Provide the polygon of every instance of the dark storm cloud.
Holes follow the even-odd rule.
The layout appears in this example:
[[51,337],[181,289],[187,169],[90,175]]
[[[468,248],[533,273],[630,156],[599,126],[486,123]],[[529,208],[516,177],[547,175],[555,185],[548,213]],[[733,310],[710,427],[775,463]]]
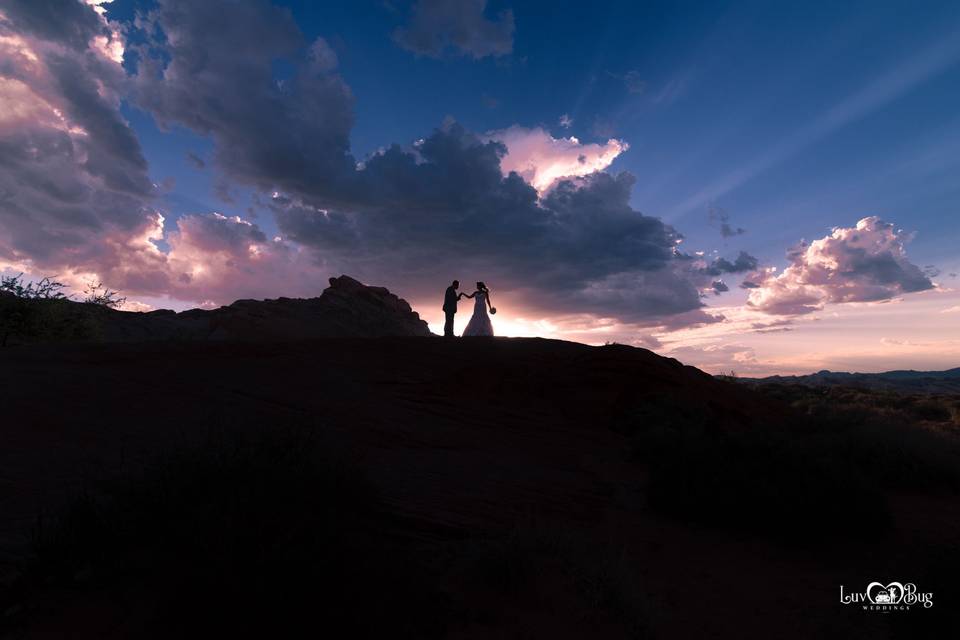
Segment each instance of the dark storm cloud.
[[90,39],[104,30],[105,25],[92,6],[77,0],[4,0],[0,9],[16,27],[19,33],[32,35],[42,40],[55,41],[69,46],[74,49],[85,50]]
[[[704,314],[701,294],[715,279],[699,262],[676,252],[682,237],[673,228],[630,207],[634,177],[600,172],[546,182],[539,191],[518,174],[502,170],[505,143],[469,132],[452,121],[411,146],[393,145],[359,163],[349,152],[353,97],[336,71],[337,55],[322,39],[307,43],[289,13],[264,2],[193,2],[162,0],[130,30],[138,61],[132,75],[101,49],[89,46],[78,56],[70,52],[87,34],[49,28],[68,44],[42,42],[35,65],[12,38],[0,42],[5,57],[0,72],[17,81],[2,86],[27,115],[23,121],[5,119],[0,157],[0,257],[98,273],[104,281],[127,292],[166,293],[187,299],[229,302],[228,296],[313,293],[325,275],[345,272],[420,300],[435,296],[437,281],[482,279],[527,312],[580,313],[645,323],[678,326],[717,320]],[[120,100],[128,95],[163,126],[181,125],[212,140],[216,185],[250,185],[275,216],[283,238],[268,238],[258,226],[216,214],[183,216],[164,233],[140,144],[119,113]],[[445,36],[443,42],[478,56],[510,51],[507,45],[478,44],[477,37]],[[538,160],[546,170],[557,167],[553,139]],[[512,15],[493,20],[497,33],[512,32]],[[164,236],[170,251],[162,253],[150,242]],[[97,16],[108,42],[116,31]],[[482,16],[483,2],[469,8]],[[728,272],[724,262],[711,267]]]
[[726,222],[722,222],[720,228],[721,236],[725,238],[743,234],[746,230],[739,227],[735,228],[730,225]]
[[242,253],[247,252],[250,245],[267,242],[266,236],[258,226],[235,218],[231,219],[218,214],[194,215],[183,218],[180,227],[180,235],[190,234],[193,248],[206,252],[219,252]]
[[147,176],[147,164],[136,136],[120,115],[116,104],[105,100],[98,84],[85,67],[74,57],[67,55],[53,55],[48,60],[48,68],[54,79],[58,90],[67,105],[74,124],[86,132],[82,142],[86,156],[83,168],[102,179],[107,188],[141,196],[149,195],[153,188]]
[[928,276],[915,265],[906,266],[900,262],[892,254],[882,255],[870,255],[866,248],[858,248],[849,254],[850,268],[842,273],[847,277],[866,280],[880,285],[893,286],[904,292],[916,292],[931,289],[933,285]]
[[514,20],[512,10],[501,11],[493,20],[485,15],[486,0],[418,0],[413,6],[407,25],[394,30],[393,38],[403,48],[419,55],[437,58],[450,51],[478,59],[488,56],[501,56],[511,53],[513,48]]
[[[156,226],[157,216],[150,206],[155,190],[147,174],[147,165],[137,139],[119,113],[119,96],[125,80],[121,66],[106,56],[106,44],[117,44],[118,35],[89,6],[71,2],[8,2],[3,5],[4,20],[0,22],[0,102],[8,106],[0,116],[0,259],[20,263],[26,261],[41,268],[66,266],[78,270],[91,270],[96,266],[114,267],[132,259],[128,256]],[[89,39],[99,39],[104,50],[88,47]]]
[[694,272],[675,254],[680,235],[659,220],[636,213],[628,204],[633,176],[599,173],[559,183],[540,200],[535,189],[514,173],[502,176],[499,160],[507,150],[501,143],[483,141],[456,124],[447,124],[410,151],[395,146],[369,160],[357,176],[364,194],[354,212],[323,210],[297,199],[277,196],[271,204],[281,230],[287,238],[316,248],[326,260],[372,270],[360,276],[391,279],[418,293],[432,293],[432,282],[442,274],[475,272],[504,289],[522,291],[527,304],[554,311],[580,310],[643,319],[701,308]]
[[[277,196],[267,199],[284,238],[314,249],[319,265],[396,288],[411,297],[432,295],[437,278],[472,273],[522,297],[526,305],[547,311],[588,311],[642,320],[701,310],[700,291],[713,281],[675,254],[681,235],[657,219],[641,215],[628,205],[634,178],[598,173],[558,183],[542,195],[516,173],[503,174],[500,161],[508,151],[502,142],[481,139],[452,122],[410,147],[393,145],[358,164],[348,151],[353,97],[335,71],[336,56],[322,39],[307,48],[290,16],[263,3],[224,6],[163,0],[143,23],[152,33],[152,52],[141,61],[135,80],[138,99],[163,124],[181,124],[215,141],[214,162],[227,178]],[[279,87],[274,76],[274,59],[290,61],[293,70]],[[422,13],[434,5],[423,4],[414,9]],[[471,5],[480,16],[482,4]]]
[[756,270],[758,266],[758,259],[744,251],[740,251],[736,259],[732,262],[722,257],[714,260],[707,266],[702,269],[702,273],[711,276],[719,276],[726,273],[742,273]]
[[325,286],[327,273],[321,272],[311,259],[298,248],[277,238],[269,239],[257,225],[241,219],[214,213],[182,216],[167,237],[170,247],[165,267],[169,278],[168,293],[201,301],[231,301],[243,297],[275,297],[280,294],[291,296],[317,296]]
[[[187,2],[183,0],[161,0],[141,23],[152,39],[133,78],[138,104],[150,111],[164,128],[178,123],[215,140],[214,162],[232,179],[265,190],[278,189],[299,193],[313,192],[332,200],[336,186],[349,179],[355,163],[349,155],[349,135],[353,121],[353,99],[349,88],[333,71],[337,57],[322,38],[308,46],[289,12],[262,2]],[[290,77],[279,80],[274,75],[278,59],[293,65]]]

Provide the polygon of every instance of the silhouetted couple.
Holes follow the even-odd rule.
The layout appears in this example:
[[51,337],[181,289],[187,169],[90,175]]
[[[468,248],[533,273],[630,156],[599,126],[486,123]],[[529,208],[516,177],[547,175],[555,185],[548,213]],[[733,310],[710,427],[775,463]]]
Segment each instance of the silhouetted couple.
[[490,302],[490,291],[483,282],[476,282],[476,291],[470,294],[458,293],[459,281],[455,279],[445,292],[443,308],[445,314],[444,337],[454,337],[454,318],[457,311],[457,303],[463,297],[475,299],[474,312],[463,334],[464,337],[477,336],[493,336],[494,334],[491,320],[488,314],[488,309],[491,314],[495,314],[496,310]]

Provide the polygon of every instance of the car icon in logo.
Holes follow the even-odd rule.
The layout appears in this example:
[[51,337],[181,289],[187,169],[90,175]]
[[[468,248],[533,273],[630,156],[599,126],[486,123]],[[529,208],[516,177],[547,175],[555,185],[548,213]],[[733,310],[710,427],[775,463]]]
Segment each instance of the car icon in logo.
[[875,599],[875,603],[891,603],[892,599],[891,595],[885,591],[881,591],[876,594]]

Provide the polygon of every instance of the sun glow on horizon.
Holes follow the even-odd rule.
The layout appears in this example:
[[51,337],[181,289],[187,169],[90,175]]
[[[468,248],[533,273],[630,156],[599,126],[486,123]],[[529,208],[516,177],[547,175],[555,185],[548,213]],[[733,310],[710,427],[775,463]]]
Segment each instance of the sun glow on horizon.
[[[946,288],[908,295],[889,302],[853,303],[832,306],[818,313],[788,318],[769,315],[744,305],[711,308],[724,316],[725,321],[678,329],[632,325],[586,315],[537,317],[539,313],[526,310],[516,313],[500,310],[492,318],[495,334],[501,337],[538,337],[573,341],[596,346],[614,342],[644,348],[715,374],[733,371],[744,376],[795,375],[808,374],[824,369],[869,372],[878,372],[906,368],[922,370],[943,370],[960,366],[960,335],[955,326],[955,317],[960,305],[960,291]],[[434,314],[421,312],[421,316],[435,334],[442,334],[443,316],[439,310]],[[457,335],[461,335],[472,313],[472,307],[462,304],[455,325]],[[918,327],[925,338],[915,338]],[[430,305],[413,305],[416,311]],[[859,328],[851,333],[850,326]]]

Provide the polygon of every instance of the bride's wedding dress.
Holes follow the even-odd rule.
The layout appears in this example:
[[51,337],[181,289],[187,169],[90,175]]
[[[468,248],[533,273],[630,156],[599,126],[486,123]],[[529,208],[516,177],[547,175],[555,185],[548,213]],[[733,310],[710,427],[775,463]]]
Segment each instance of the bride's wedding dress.
[[494,336],[491,320],[488,314],[486,294],[481,292],[476,294],[475,301],[474,312],[463,334],[464,337],[479,336]]

